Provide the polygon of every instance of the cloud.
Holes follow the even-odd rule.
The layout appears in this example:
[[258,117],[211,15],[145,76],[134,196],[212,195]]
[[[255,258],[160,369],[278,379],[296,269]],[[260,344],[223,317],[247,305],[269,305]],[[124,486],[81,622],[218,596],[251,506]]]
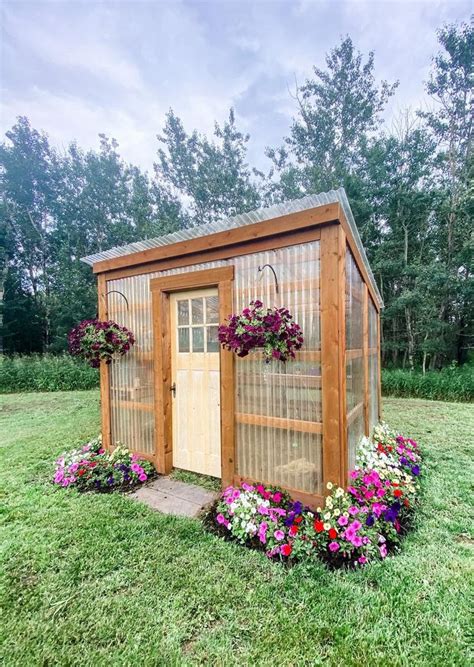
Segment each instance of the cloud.
[[323,68],[325,54],[348,32],[362,52],[376,51],[376,79],[401,80],[401,84],[387,114],[387,120],[401,108],[425,103],[423,81],[428,76],[431,56],[437,49],[435,30],[444,22],[469,17],[470,7],[466,0],[439,1],[302,0],[284,3],[216,2],[77,2],[21,2],[4,0],[2,30],[2,110],[0,129],[7,130],[18,115],[28,115],[35,127],[46,130],[55,144],[64,147],[75,138],[83,148],[96,147],[99,131],[118,139],[124,158],[149,169],[153,162],[166,111],[172,106],[187,128],[211,134],[216,120],[222,124],[231,105],[235,107],[240,128],[251,134],[250,161],[261,169],[269,166],[264,154],[265,145],[279,145],[287,132],[296,109],[288,89],[312,75],[313,64]]

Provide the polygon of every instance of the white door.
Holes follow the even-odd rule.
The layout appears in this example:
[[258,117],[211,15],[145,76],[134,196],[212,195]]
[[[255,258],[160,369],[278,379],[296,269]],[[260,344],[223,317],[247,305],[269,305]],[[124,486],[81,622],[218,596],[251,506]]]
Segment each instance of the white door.
[[172,382],[174,389],[172,393],[173,453],[173,466],[179,468],[217,477],[221,477],[220,398],[220,381],[219,346],[217,334],[219,310],[218,303],[218,290],[213,288],[173,293],[170,300],[171,316],[171,338]]

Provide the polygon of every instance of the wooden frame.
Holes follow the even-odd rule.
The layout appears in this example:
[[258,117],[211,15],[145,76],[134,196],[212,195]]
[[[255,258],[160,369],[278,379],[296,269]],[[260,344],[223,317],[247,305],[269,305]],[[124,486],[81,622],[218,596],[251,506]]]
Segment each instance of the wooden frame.
[[344,231],[340,225],[332,225],[323,229],[321,237],[321,340],[322,419],[323,429],[323,479],[325,485],[329,482],[344,486],[347,465],[345,391],[345,256],[346,240]]
[[[154,339],[155,387],[155,433],[156,469],[163,474],[169,474],[173,466],[173,439],[171,397],[171,374],[170,313],[169,302],[171,293],[197,288],[217,287],[219,295],[219,315],[222,322],[232,311],[232,284],[234,276],[234,266],[173,275],[151,280],[152,306]],[[220,354],[221,439],[221,477],[223,487],[232,483],[234,473],[235,451],[234,402],[234,358],[231,352],[221,349]]]
[[[221,322],[233,311],[233,266],[204,270],[192,270],[193,266],[207,262],[227,260],[244,255],[321,240],[320,267],[321,351],[300,351],[296,358],[321,362],[321,378],[311,378],[311,382],[320,384],[322,392],[322,421],[318,423],[293,420],[290,426],[286,418],[270,417],[263,425],[323,434],[323,483],[332,482],[345,486],[347,478],[347,425],[363,411],[366,433],[369,425],[368,354],[375,349],[368,347],[368,300],[372,299],[377,315],[377,331],[379,419],[381,415],[380,377],[380,306],[358,246],[340,204],[334,203],[224,231],[99,262],[92,269],[98,274],[99,318],[108,319],[107,286],[109,281],[173,269],[189,267],[189,272],[155,278],[150,281],[153,315],[154,350],[153,355],[155,400],[152,408],[147,405],[141,409],[155,411],[155,431],[156,453],[145,457],[153,460],[159,472],[169,473],[172,466],[172,427],[170,390],[171,380],[169,296],[172,292],[202,287],[218,286]],[[363,303],[364,320],[363,347],[359,350],[349,350],[348,358],[364,358],[364,401],[346,415],[345,255],[346,247],[350,250],[364,282]],[[226,485],[242,480],[235,472],[235,421],[262,425],[262,416],[234,412],[234,359],[232,353],[221,350],[221,416],[222,482]],[[102,364],[100,369],[102,434],[105,446],[111,447],[110,375],[108,366]],[[294,496],[311,505],[321,502],[321,496],[311,496],[294,489],[288,489]]]

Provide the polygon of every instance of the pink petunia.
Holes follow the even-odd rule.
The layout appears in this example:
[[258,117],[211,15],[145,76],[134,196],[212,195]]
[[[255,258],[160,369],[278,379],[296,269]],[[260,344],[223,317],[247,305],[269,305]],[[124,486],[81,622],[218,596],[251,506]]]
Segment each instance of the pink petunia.
[[359,563],[362,564],[362,565],[367,563],[368,561],[368,559],[364,556],[360,556],[358,560]]
[[282,498],[282,494],[279,492],[277,492],[273,494],[273,500],[276,504],[277,503],[281,502]]
[[145,482],[147,480],[147,476],[143,471],[143,473],[139,475],[139,479],[141,482]]
[[216,518],[217,523],[222,524],[224,524],[226,521],[225,517],[221,513],[217,515]]
[[331,552],[335,552],[339,550],[340,548],[340,547],[339,543],[333,541],[329,543],[328,547]]
[[280,541],[284,539],[285,535],[283,531],[279,529],[278,529],[274,531],[274,536],[277,541]]
[[353,470],[349,473],[349,477],[352,479],[357,479],[359,476],[359,471],[357,470]]
[[352,522],[351,527],[354,531],[358,531],[361,527],[362,523],[357,520],[356,520]]
[[357,535],[356,534],[352,540],[352,544],[357,548],[361,546],[362,546],[362,538],[359,536]]
[[258,513],[265,516],[269,514],[269,510],[265,505],[261,505],[257,507],[257,509]]
[[359,513],[359,509],[357,507],[353,506],[352,506],[348,508],[348,512],[353,516],[357,515]]
[[338,518],[338,520],[337,521],[340,526],[346,526],[348,523],[348,518],[342,515]]
[[387,555],[387,548],[386,544],[382,544],[379,548],[380,555],[382,559],[386,557]]

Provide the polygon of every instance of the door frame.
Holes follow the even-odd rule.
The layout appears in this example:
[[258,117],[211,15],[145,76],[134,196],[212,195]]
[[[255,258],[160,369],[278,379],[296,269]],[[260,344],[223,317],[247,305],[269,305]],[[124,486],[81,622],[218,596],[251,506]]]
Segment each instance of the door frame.
[[[153,355],[154,367],[155,455],[155,466],[160,474],[169,474],[173,466],[173,433],[171,393],[172,376],[171,365],[171,326],[170,297],[171,293],[209,287],[217,287],[219,300],[219,322],[223,323],[233,311],[233,294],[234,266],[230,265],[213,269],[194,271],[165,276],[150,280],[150,287],[152,298]],[[220,390],[221,474],[222,486],[225,487],[233,483],[235,467],[235,437],[234,414],[235,407],[234,360],[233,353],[220,347]]]

